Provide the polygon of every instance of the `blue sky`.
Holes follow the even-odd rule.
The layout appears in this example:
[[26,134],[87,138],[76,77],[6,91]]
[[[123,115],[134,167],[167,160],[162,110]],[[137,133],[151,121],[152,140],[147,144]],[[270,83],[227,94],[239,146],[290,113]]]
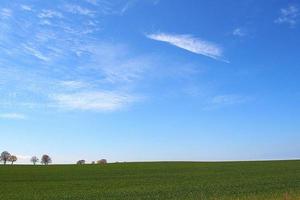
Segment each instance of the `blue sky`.
[[0,5],[0,122],[1,150],[7,150],[19,157],[19,163],[27,163],[30,156],[48,153],[55,163],[72,163],[82,158],[88,161],[106,158],[110,161],[194,160],[199,161],[274,159],[292,159],[300,157],[300,106],[299,78],[300,74],[300,1],[271,0],[217,1],[130,0],[32,1],[18,1],[3,0]]

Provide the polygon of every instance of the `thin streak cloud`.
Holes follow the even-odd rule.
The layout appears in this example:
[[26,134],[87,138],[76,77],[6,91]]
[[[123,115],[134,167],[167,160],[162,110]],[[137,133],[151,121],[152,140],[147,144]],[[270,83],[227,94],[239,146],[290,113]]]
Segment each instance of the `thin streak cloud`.
[[16,120],[22,120],[26,119],[26,116],[22,114],[18,113],[3,113],[1,114],[0,115],[0,119]]
[[91,92],[68,93],[61,94],[57,94],[53,95],[53,99],[56,103],[61,109],[71,110],[96,111],[113,111],[118,110],[122,108],[130,103],[137,100],[137,97],[127,94],[121,92],[107,91],[93,91]]
[[213,43],[203,40],[202,40],[191,35],[185,35],[171,34],[161,33],[157,33],[155,34],[147,34],[146,37],[150,38],[150,39],[167,43],[186,50],[191,52],[197,54],[209,57],[218,60],[223,60],[223,52],[221,47]]

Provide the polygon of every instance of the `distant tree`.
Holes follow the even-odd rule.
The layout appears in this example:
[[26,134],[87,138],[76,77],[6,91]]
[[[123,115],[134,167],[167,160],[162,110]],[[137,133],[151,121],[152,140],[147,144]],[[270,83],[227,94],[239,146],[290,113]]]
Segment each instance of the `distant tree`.
[[45,165],[47,165],[52,162],[52,160],[50,156],[48,155],[43,155],[41,159],[41,163]]
[[80,165],[85,164],[85,160],[80,160],[76,162],[78,163],[76,164]]
[[1,154],[0,158],[0,162],[1,160],[4,164],[5,165],[11,155],[9,152],[5,151],[4,150]]
[[34,156],[30,159],[30,163],[31,161],[35,166],[36,164],[39,160],[39,159],[35,156]]
[[91,164],[95,164],[95,161],[92,161]]
[[100,159],[102,160],[98,160],[97,163],[98,164],[103,164],[101,165],[106,164],[107,164],[107,160],[105,159]]
[[15,155],[11,155],[8,159],[9,163],[10,161],[12,166],[13,164],[13,163],[17,161],[17,157]]

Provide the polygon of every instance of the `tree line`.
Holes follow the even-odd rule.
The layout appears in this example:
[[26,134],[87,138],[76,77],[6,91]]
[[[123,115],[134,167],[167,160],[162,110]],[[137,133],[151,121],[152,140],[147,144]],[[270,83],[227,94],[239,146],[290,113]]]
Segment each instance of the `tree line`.
[[[7,162],[11,162],[11,165],[13,165],[18,159],[16,155],[13,155],[11,154],[7,151],[3,151],[0,156],[0,162],[3,162],[4,166],[5,164],[6,166]],[[53,162],[50,156],[46,154],[44,154],[40,159],[36,156],[32,156],[30,160],[30,162],[34,164],[35,166],[40,160],[41,164],[47,165]],[[92,161],[91,165],[92,164],[107,164],[107,160],[106,159],[102,159],[97,161]],[[80,160],[75,163],[81,165],[86,163],[86,161],[84,160]]]
[[[95,161],[90,162],[92,163],[90,164],[97,164],[95,163],[100,164],[107,164],[107,160],[106,159],[102,159],[95,162]],[[81,165],[86,164],[86,161],[84,160],[79,160],[75,163],[78,165]]]
[[[6,166],[7,162],[11,162],[11,165],[14,165],[12,164],[18,160],[17,156],[11,154],[7,151],[3,151],[0,156],[0,162],[3,162],[4,166],[5,164]],[[31,162],[35,165],[40,161],[41,161],[41,164],[47,165],[52,162],[52,160],[50,156],[46,154],[44,154],[39,161],[39,158],[36,156],[32,156],[30,160],[30,162]]]

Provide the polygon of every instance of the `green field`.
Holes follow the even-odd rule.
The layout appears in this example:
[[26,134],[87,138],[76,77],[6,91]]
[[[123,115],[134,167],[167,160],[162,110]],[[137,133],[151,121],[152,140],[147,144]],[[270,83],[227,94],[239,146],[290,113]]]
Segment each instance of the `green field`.
[[251,200],[260,199],[265,200],[270,199],[300,199],[300,161],[267,161],[265,162],[227,162],[207,163],[185,162],[129,163],[123,163],[109,164],[104,166],[96,165],[84,165],[80,166],[74,165],[25,166],[0,166],[0,200],[12,199],[21,200],[84,200],[107,199],[163,199],[181,199],[247,199]]

